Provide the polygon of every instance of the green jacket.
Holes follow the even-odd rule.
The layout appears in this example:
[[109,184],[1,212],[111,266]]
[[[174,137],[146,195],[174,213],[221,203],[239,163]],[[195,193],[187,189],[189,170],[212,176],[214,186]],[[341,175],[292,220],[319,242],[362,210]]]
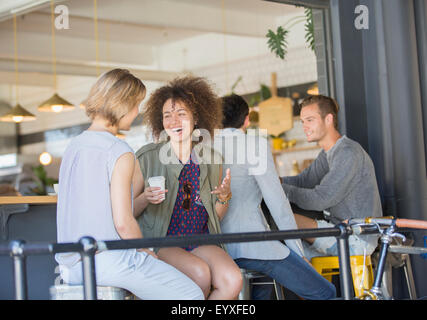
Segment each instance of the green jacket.
[[[149,204],[137,219],[141,229],[144,238],[165,237],[167,233],[178,192],[179,183],[178,179],[183,166],[177,158],[170,145],[170,142],[162,142],[160,143],[151,143],[140,148],[136,153],[136,157],[139,162],[145,185],[148,185],[148,178],[154,176],[163,176],[166,178],[165,187],[168,191],[165,200],[159,204]],[[221,232],[219,220],[215,210],[216,196],[210,192],[221,183],[221,168],[222,158],[220,154],[207,146],[202,144],[198,144],[192,149],[199,164],[200,172],[200,198],[208,213],[208,228],[210,234],[216,234]],[[160,248],[155,248],[156,253]]]

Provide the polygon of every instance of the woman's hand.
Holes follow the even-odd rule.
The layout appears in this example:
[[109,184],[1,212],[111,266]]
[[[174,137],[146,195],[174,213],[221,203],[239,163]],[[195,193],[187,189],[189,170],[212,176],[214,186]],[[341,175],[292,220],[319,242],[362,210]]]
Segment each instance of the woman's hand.
[[144,198],[150,203],[153,204],[158,204],[164,201],[163,197],[168,190],[161,191],[161,188],[159,187],[146,187],[143,193]]
[[231,194],[230,184],[231,180],[230,169],[229,167],[226,172],[226,175],[223,180],[220,186],[215,187],[215,190],[210,193],[212,194],[216,194],[218,198],[220,201],[224,201],[229,198],[230,192]]

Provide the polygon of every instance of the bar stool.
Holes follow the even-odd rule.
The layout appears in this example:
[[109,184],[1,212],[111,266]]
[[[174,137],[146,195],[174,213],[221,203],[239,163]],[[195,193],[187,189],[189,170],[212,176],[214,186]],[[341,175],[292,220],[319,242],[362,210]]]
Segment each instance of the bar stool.
[[[50,287],[50,292],[51,300],[84,300],[83,289],[84,291],[83,285],[76,285],[58,284]],[[133,300],[137,298],[133,294],[126,290],[121,288],[108,286],[97,286],[97,296],[98,300]]]
[[[350,262],[352,274],[353,282],[354,289],[356,298],[364,294],[364,290],[367,290],[371,288],[374,280],[372,263],[370,255],[365,256],[362,255],[358,256],[350,256]],[[319,257],[314,257],[311,259],[311,263],[316,270],[331,283],[333,275],[339,275],[339,260],[338,256],[321,256]]]
[[255,283],[251,280],[258,278],[262,278],[267,276],[259,271],[248,270],[241,268],[241,271],[243,280],[243,284],[241,292],[239,293],[238,300],[250,300],[251,296],[252,286],[255,285],[273,285],[275,290],[276,300],[285,300],[284,298],[283,287],[273,279],[268,282],[257,282]]

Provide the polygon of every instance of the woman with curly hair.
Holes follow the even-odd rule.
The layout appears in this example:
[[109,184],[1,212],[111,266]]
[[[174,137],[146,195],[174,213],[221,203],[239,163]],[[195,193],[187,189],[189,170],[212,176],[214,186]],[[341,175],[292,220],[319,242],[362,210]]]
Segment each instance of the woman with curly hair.
[[[134,212],[145,237],[161,237],[194,234],[213,234],[220,233],[220,221],[226,213],[231,196],[230,185],[230,171],[226,172],[225,177],[222,181],[222,166],[220,162],[221,157],[204,140],[209,140],[209,136],[213,136],[214,129],[221,127],[222,111],[220,100],[203,78],[187,76],[172,81],[154,92],[147,103],[144,112],[144,122],[150,129],[156,142],[144,146],[135,153],[140,165],[134,178],[135,205]],[[185,274],[198,284],[208,299],[236,299],[242,287],[242,279],[240,270],[222,246],[210,245],[192,245],[184,248],[174,247],[166,247],[154,249],[160,259],[172,265]],[[148,186],[148,179],[155,176],[165,176],[165,190]]]

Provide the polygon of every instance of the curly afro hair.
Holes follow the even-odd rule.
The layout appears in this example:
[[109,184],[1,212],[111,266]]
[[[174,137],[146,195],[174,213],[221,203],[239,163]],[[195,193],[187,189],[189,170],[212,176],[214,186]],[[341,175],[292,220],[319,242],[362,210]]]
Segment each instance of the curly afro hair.
[[155,90],[151,95],[143,111],[143,124],[147,125],[151,130],[154,138],[158,141],[161,133],[164,129],[163,124],[163,107],[167,100],[172,99],[173,102],[178,101],[186,106],[192,114],[195,123],[197,123],[197,128],[208,130],[212,138],[215,130],[221,127],[223,117],[221,100],[214,92],[206,79],[200,77],[190,76],[185,76],[176,78],[165,85]]

